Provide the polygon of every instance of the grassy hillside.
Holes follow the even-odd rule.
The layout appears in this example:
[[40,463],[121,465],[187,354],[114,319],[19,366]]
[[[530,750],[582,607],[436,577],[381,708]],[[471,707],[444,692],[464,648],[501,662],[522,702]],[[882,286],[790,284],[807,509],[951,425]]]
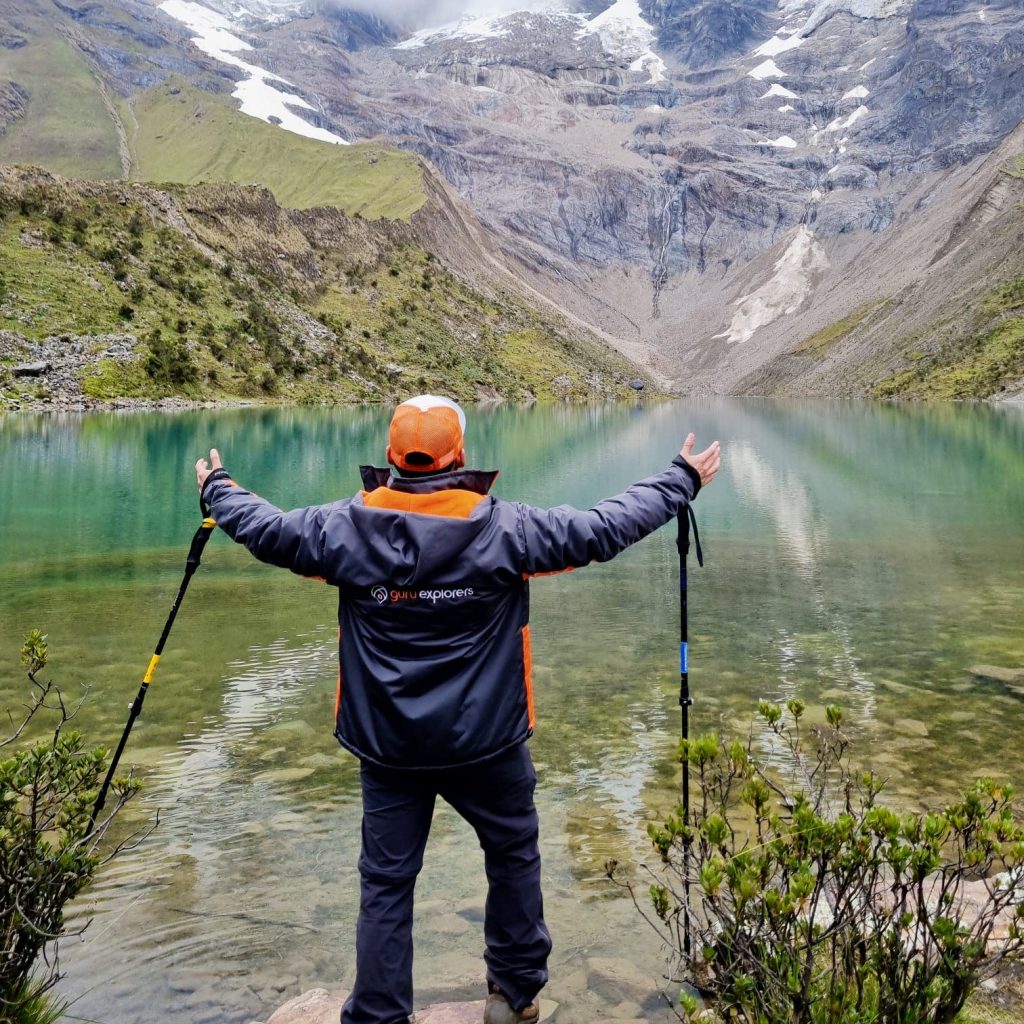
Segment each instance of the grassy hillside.
[[[0,171],[0,403],[50,396],[59,400],[179,397],[199,400],[237,398],[303,401],[386,401],[411,391],[434,390],[467,399],[490,395],[513,399],[598,397],[631,394],[626,382],[637,372],[622,356],[592,340],[576,336],[507,294],[482,294],[445,269],[401,227],[350,219],[336,210],[302,214],[280,208],[266,189],[217,186],[169,190],[69,182],[33,171]],[[55,369],[40,378],[14,378],[13,365],[31,358],[49,361]]]
[[128,139],[136,160],[138,178],[189,184],[204,182],[260,183],[273,191],[280,204],[297,210],[329,205],[366,218],[407,219],[426,202],[420,165],[412,154],[372,144],[334,145],[304,138],[238,112],[231,97],[209,93],[174,81],[150,89],[135,101],[133,109],[139,132]]
[[[186,78],[165,79],[169,67],[180,67],[186,56],[153,25],[108,0],[92,0],[51,7],[0,0],[0,164],[30,164],[79,179],[114,180],[125,178],[129,164],[132,179],[192,184],[200,182],[260,183],[271,189],[283,205],[298,209],[332,206],[363,217],[408,220],[427,200],[420,163],[414,155],[372,143],[338,147],[308,139],[240,113],[221,79],[214,79],[201,64],[181,68]],[[120,64],[136,89],[146,82],[161,82],[125,99],[99,66],[105,61]],[[4,109],[4,95],[14,89],[27,98],[14,109]]]
[[963,337],[949,342],[934,354],[914,353],[916,365],[890,376],[875,387],[875,397],[901,397],[923,399],[985,398],[997,393],[1007,386],[1016,385],[1024,376],[1024,277],[1018,277],[990,291],[979,305],[974,327]]
[[0,163],[34,163],[63,174],[102,179],[116,178],[122,174],[115,126],[106,109],[100,89],[87,60],[69,40],[40,21],[39,32],[16,37],[24,43],[14,48],[0,45],[0,82],[11,81],[19,83],[29,96],[24,113],[0,134]]

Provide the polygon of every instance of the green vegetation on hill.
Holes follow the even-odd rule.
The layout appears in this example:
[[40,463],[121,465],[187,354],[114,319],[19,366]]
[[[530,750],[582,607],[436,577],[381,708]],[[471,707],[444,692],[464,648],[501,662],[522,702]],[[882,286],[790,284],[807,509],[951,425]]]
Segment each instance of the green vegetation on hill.
[[980,303],[976,328],[963,340],[952,340],[933,355],[915,353],[917,365],[894,374],[877,385],[874,390],[875,397],[901,397],[927,399],[985,398],[1020,380],[1024,375],[1024,277],[1018,277],[990,291]]
[[[631,394],[626,382],[636,371],[622,356],[592,340],[573,336],[509,294],[477,292],[412,241],[407,229],[350,220],[334,210],[315,215],[283,211],[266,190],[226,186],[158,191],[146,186],[78,185],[32,171],[0,173],[0,401],[45,395],[55,377],[13,378],[11,367],[31,355],[28,342],[46,342],[42,354],[60,373],[78,375],[82,393],[97,400],[178,396],[202,401],[235,397],[300,401],[386,401],[412,390],[433,390],[468,399],[491,395],[512,399],[596,397]],[[66,380],[57,396],[69,398]]]
[[880,307],[886,305],[889,300],[879,300],[860,307],[843,319],[822,329],[798,344],[793,353],[797,355],[805,355],[820,359],[827,355],[832,348],[855,329],[872,313]]
[[371,219],[384,218],[406,220],[426,202],[421,166],[414,155],[374,144],[336,145],[307,139],[239,112],[231,98],[198,90],[179,81],[156,86],[145,93],[133,104],[139,132],[131,141],[139,177],[149,180],[194,184],[200,182],[260,183],[271,190],[282,205],[295,209],[331,206]]
[[1024,154],[1020,154],[1010,159],[1004,166],[1004,172],[1014,178],[1020,179],[1024,179]]

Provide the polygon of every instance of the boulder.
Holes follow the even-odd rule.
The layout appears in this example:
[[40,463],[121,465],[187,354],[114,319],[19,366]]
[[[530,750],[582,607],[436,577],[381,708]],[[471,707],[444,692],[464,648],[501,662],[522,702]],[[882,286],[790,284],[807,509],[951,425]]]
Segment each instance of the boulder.
[[[287,1002],[269,1017],[267,1024],[337,1024],[342,1006],[349,993],[343,991],[332,993],[317,987]],[[414,1024],[480,1024],[483,1018],[484,1000],[470,1002],[454,1002],[434,1004],[414,1013],[412,1020]],[[558,1005],[548,1000],[541,1000],[540,1024],[551,1019]]]
[[436,1004],[415,1013],[413,1019],[413,1024],[480,1024],[483,1018],[485,1002],[481,1000],[474,1002],[460,1002]]
[[341,992],[332,994],[321,988],[309,991],[287,1002],[271,1015],[267,1024],[338,1024],[341,1007],[349,993]]
[[16,365],[13,369],[13,373],[15,377],[38,377],[48,372],[52,367],[48,361],[42,360]]

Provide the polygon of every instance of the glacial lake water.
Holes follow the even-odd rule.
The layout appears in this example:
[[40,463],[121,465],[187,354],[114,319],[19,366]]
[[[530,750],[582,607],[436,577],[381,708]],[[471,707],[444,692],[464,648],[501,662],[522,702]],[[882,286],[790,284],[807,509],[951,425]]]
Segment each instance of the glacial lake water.
[[[980,773],[1024,782],[1024,696],[970,674],[972,665],[1024,666],[1024,411],[1008,408],[692,400],[661,405],[477,409],[470,412],[469,460],[502,471],[496,493],[536,503],[588,505],[668,463],[688,429],[723,443],[723,471],[697,502],[707,566],[690,570],[693,728],[746,732],[759,697],[843,704],[858,756],[890,777],[890,799],[908,806],[939,800]],[[263,1020],[282,1001],[311,987],[348,987],[353,980],[359,824],[358,766],[330,736],[335,676],[335,595],[328,588],[258,564],[221,534],[213,536],[125,755],[146,781],[125,822],[161,821],[153,836],[109,867],[73,908],[72,923],[95,918],[84,936],[61,947],[72,1018],[118,1024],[174,1019],[182,1024]],[[380,459],[388,412],[380,409],[245,409],[167,413],[12,416],[0,419],[0,707],[18,703],[26,690],[17,655],[23,633],[36,626],[49,633],[52,674],[72,699],[88,691],[78,723],[92,741],[114,744],[167,611],[198,516],[191,468],[197,456],[217,444],[236,478],[285,507],[330,500],[358,489],[357,464]],[[613,957],[636,975],[658,978],[658,944],[602,876],[609,856],[634,866],[648,856],[642,823],[674,801],[678,781],[672,758],[678,732],[677,557],[671,525],[612,562],[531,585],[539,727],[532,746],[538,768],[547,913],[555,943],[549,992],[573,1022],[607,1009],[587,986],[588,960]],[[467,826],[440,805],[418,890],[416,981],[419,1002],[480,995],[484,879],[481,854]],[[662,1019],[656,1000],[618,1015]]]

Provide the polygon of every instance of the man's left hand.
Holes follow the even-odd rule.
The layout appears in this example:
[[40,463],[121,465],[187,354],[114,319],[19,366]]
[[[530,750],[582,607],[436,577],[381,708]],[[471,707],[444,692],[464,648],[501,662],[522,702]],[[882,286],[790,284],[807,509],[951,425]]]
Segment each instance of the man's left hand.
[[209,475],[215,470],[223,468],[221,458],[217,449],[211,449],[210,454],[210,464],[208,464],[205,458],[200,458],[195,465],[198,486],[201,492]]

